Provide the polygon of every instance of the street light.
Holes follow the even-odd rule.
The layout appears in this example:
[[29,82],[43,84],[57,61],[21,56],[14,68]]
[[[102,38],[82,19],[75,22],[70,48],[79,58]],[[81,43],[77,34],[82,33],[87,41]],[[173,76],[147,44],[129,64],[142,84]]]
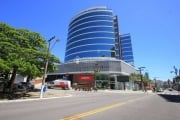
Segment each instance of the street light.
[[141,84],[141,89],[144,90],[144,87],[142,75],[142,71],[143,71],[145,67],[140,67],[138,68],[140,72]]
[[[53,37],[51,37],[48,41],[48,46],[47,53],[45,66],[43,79],[42,82],[41,90],[40,94],[40,98],[43,98],[43,90],[45,86],[45,80],[47,76],[47,72],[49,59],[50,52],[51,48],[50,49],[51,45],[51,41],[56,38],[55,37],[54,35]],[[60,40],[58,39],[57,39],[54,44]]]

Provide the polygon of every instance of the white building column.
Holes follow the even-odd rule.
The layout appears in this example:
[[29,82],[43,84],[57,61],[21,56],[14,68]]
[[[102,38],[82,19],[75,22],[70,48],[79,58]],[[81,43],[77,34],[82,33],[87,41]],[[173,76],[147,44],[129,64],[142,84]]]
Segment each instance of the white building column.
[[117,75],[113,75],[114,77],[115,85],[115,89],[118,90],[120,88],[118,86]]

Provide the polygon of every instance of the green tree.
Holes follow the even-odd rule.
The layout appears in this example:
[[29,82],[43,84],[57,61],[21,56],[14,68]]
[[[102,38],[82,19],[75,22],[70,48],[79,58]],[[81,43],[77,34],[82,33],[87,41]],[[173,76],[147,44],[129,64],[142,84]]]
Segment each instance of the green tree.
[[130,76],[130,80],[137,81],[141,81],[141,79],[140,74],[131,73]]
[[[12,73],[11,77],[10,79],[9,77],[11,89],[13,84],[17,73],[26,76],[28,76],[28,79],[39,76],[42,76],[43,73],[42,68],[44,68],[45,64],[45,60],[47,55],[47,46],[46,42],[42,36],[38,33],[30,31],[26,29],[18,29],[11,27],[10,26],[6,24],[0,23],[0,73]],[[54,56],[55,55],[50,55],[49,58],[49,66],[47,70],[52,71],[56,69],[54,63],[60,63],[59,59]]]

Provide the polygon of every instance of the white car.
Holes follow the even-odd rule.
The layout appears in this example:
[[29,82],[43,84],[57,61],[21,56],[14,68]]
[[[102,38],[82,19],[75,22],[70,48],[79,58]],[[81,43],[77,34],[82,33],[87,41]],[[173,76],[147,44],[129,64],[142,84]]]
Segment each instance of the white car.
[[163,92],[164,91],[163,88],[157,88],[156,92]]
[[48,82],[47,83],[47,88],[51,89],[54,88],[54,82],[52,81]]

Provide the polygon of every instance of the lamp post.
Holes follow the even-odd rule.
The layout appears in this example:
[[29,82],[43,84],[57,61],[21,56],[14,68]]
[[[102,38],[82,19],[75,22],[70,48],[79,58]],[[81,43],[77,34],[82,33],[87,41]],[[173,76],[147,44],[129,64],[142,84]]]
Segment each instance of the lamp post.
[[[42,82],[41,90],[40,94],[40,98],[43,98],[43,90],[45,86],[45,80],[47,76],[47,72],[49,59],[50,51],[51,42],[54,38],[55,40],[55,36],[51,37],[48,41],[48,46],[46,59],[44,71],[44,74]],[[57,38],[56,42],[60,41],[58,39]]]
[[144,87],[143,80],[142,71],[143,71],[145,67],[140,67],[138,68],[140,72],[141,85],[141,88],[144,92]]

